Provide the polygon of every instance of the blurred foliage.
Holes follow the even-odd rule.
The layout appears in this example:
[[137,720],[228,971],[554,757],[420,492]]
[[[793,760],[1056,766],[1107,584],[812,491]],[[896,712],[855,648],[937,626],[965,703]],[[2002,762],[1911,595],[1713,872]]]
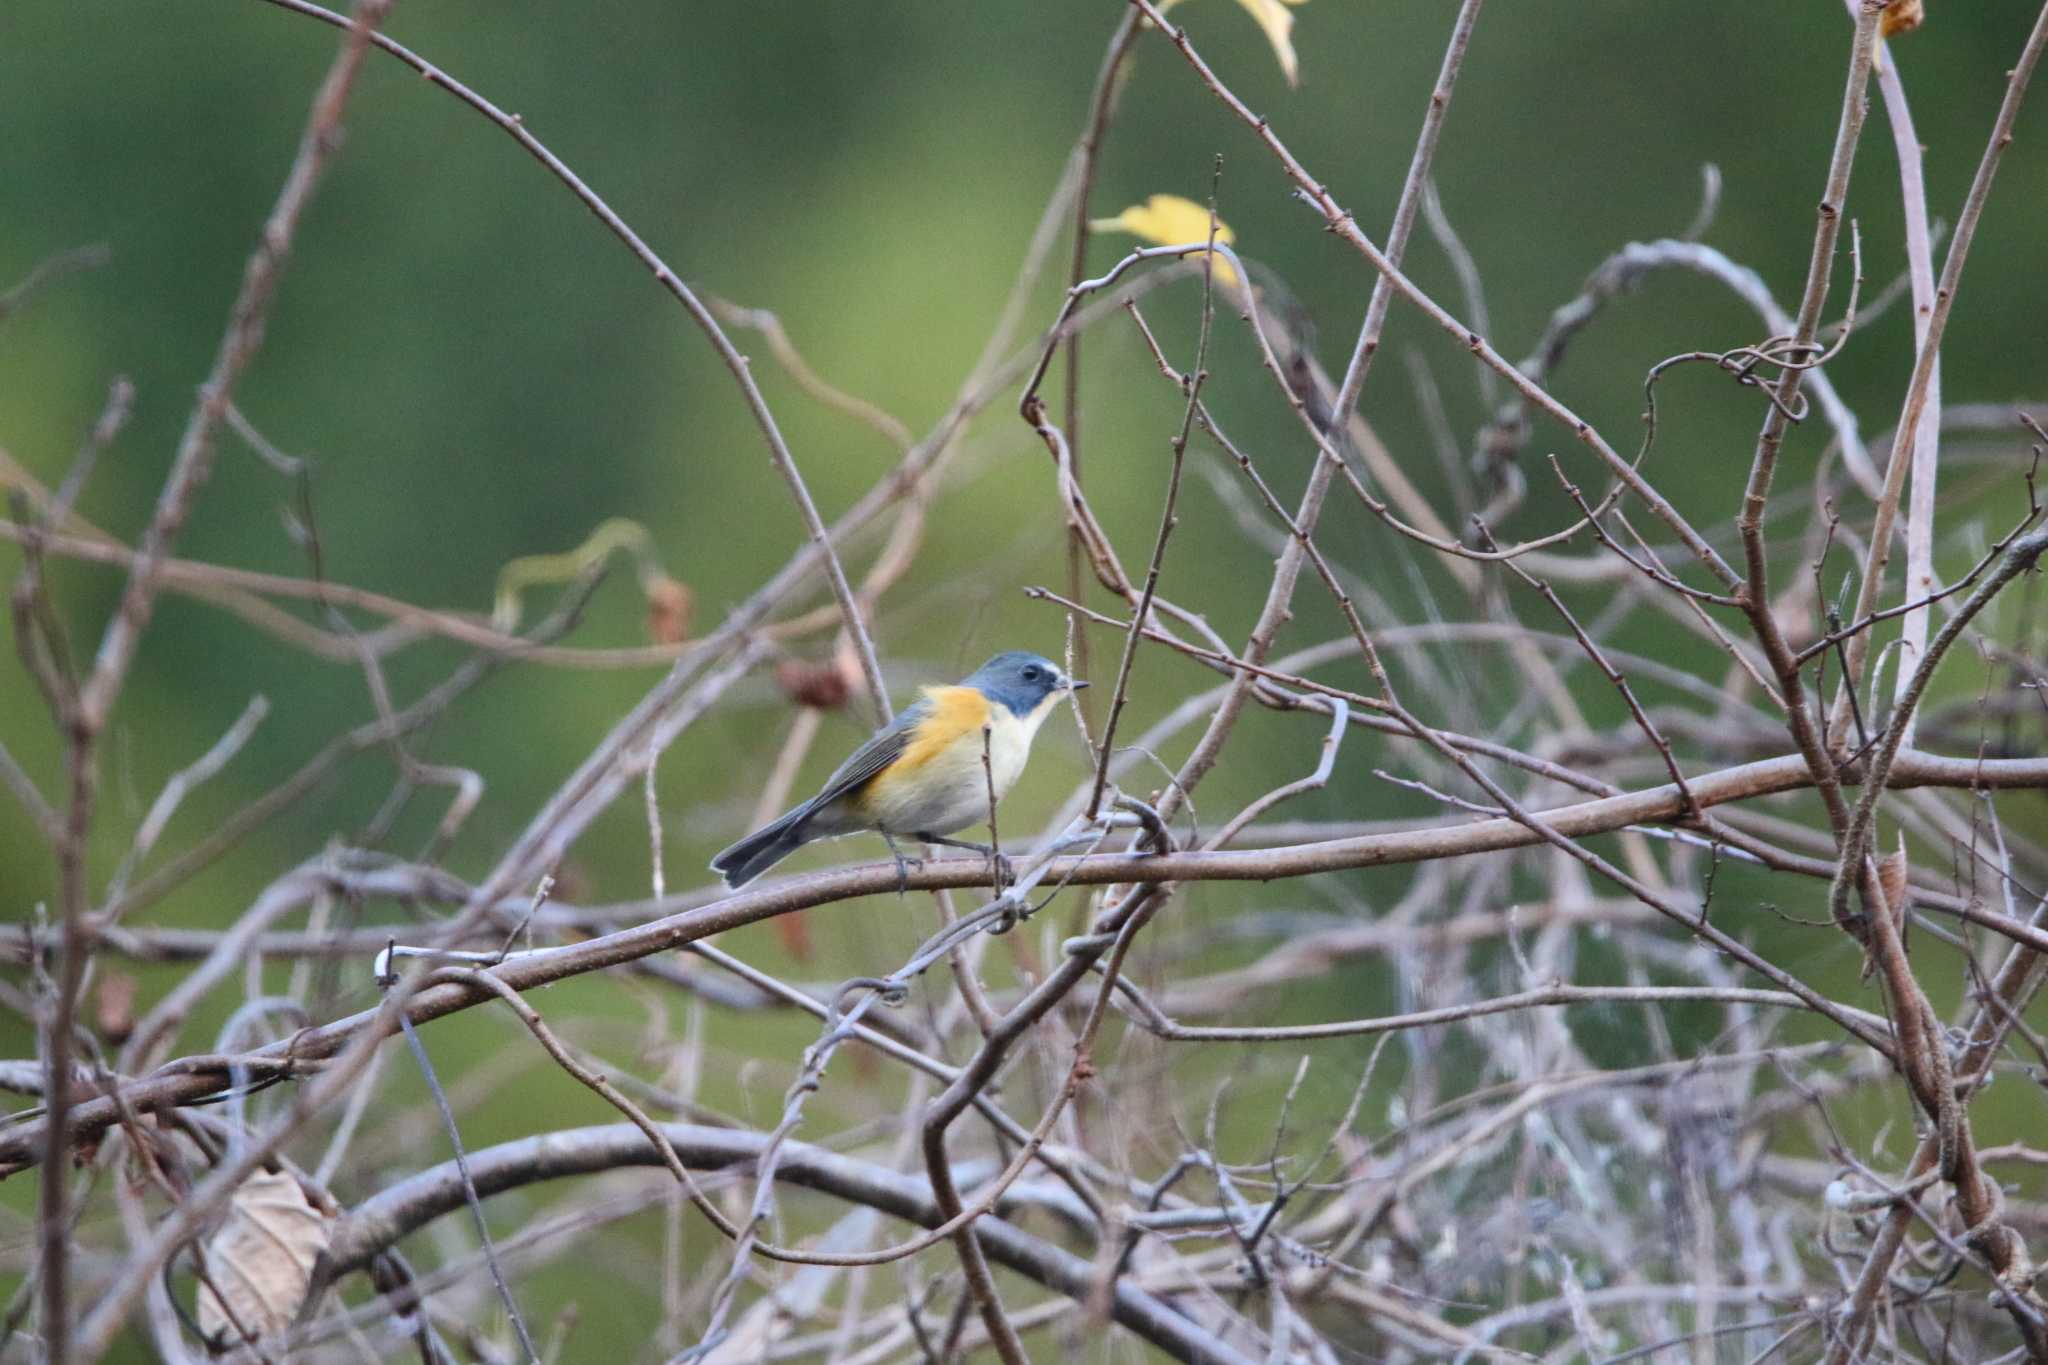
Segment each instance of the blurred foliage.
[[[707,629],[801,543],[800,525],[729,378],[679,308],[584,210],[493,127],[393,63],[373,58],[350,107],[347,139],[302,228],[260,358],[236,395],[255,425],[290,453],[310,457],[326,570],[334,579],[431,605],[486,612],[508,560],[569,550],[612,516],[641,520]],[[401,2],[388,31],[522,118],[696,286],[778,314],[816,372],[922,429],[941,413],[984,342],[1080,124],[1116,4],[571,5]],[[9,0],[0,17],[0,287],[65,248],[105,242],[112,263],[51,285],[0,326],[0,446],[54,485],[119,373],[137,383],[136,415],[83,494],[80,512],[126,538],[143,525],[337,34],[252,0],[141,6],[82,0]],[[1436,162],[1445,206],[1483,272],[1494,340],[1514,356],[1614,247],[1682,231],[1698,207],[1702,164],[1719,165],[1725,193],[1708,238],[1795,302],[1840,99],[1849,25],[1836,3],[1756,9],[1520,0],[1483,14]],[[189,800],[163,845],[180,848],[373,709],[355,670],[308,660],[208,606],[166,598],[107,744],[95,865],[104,878],[163,779],[200,754],[259,691],[276,709],[228,773]],[[1453,7],[1329,0],[1295,11],[1296,89],[1235,5],[1197,0],[1173,16],[1376,239],[1385,231]],[[1065,581],[1062,529],[1046,459],[1005,398],[971,428],[914,573],[881,604],[876,639],[896,685],[957,674],[1000,647],[1059,650],[1063,620],[1018,589]],[[1339,372],[1372,280],[1167,47],[1141,42],[1090,208],[1101,216],[1164,191],[1203,201],[1221,155],[1220,214],[1319,327],[1323,363]],[[421,754],[481,771],[488,791],[448,862],[477,875],[655,674],[515,668],[436,726]],[[2038,246],[2048,203],[2048,136],[2029,108],[1979,234],[1943,355],[1950,402],[2048,393]],[[1892,48],[1914,96],[1934,215],[1954,218],[2031,13],[2018,5],[1946,6]],[[1131,560],[1150,542],[1179,402],[1120,317],[1087,339],[1084,459],[1094,503]],[[1757,341],[1753,317],[1705,280],[1662,276],[1609,310],[1566,359],[1554,389],[1623,448],[1634,444],[1643,370],[1667,353]],[[789,713],[765,677],[688,735],[661,765],[673,885],[745,826]],[[1763,410],[1757,397],[1700,368],[1668,380],[1652,477],[1704,526],[1726,529]],[[274,875],[365,825],[393,777],[376,753],[147,915],[155,925],[223,925]],[[1397,304],[1364,411],[1439,507],[1452,505],[1406,362],[1429,367],[1461,443],[1488,417],[1461,349]],[[609,1113],[528,1052],[492,1010],[429,1032],[451,1075],[482,1059],[497,1100],[464,1111],[472,1144]],[[224,432],[214,475],[178,548],[188,557],[302,575],[287,484]],[[1263,599],[1270,556],[1194,476],[1165,588],[1240,639]],[[824,514],[840,512],[896,459],[875,434],[809,401],[741,334]],[[1229,318],[1219,329],[1208,401],[1291,501],[1313,453]],[[815,916],[816,961],[791,969],[766,927],[730,936],[731,950],[820,979],[890,968],[929,927],[926,908],[861,902]],[[773,1113],[809,1023],[714,1020],[705,1102],[760,1123]],[[1349,503],[1332,504],[1321,543],[1413,620],[1438,615],[1455,584]],[[1236,802],[1312,766],[1321,727],[1255,714],[1197,804],[1212,826]],[[1764,882],[1724,868],[1717,901],[1787,962],[1865,1005],[1850,944],[1756,912]],[[1881,108],[1873,108],[1850,197],[1872,290],[1903,270],[1896,169]],[[1890,427],[1912,359],[1904,306],[1864,332],[1830,371],[1871,434]],[[566,871],[589,901],[646,894],[645,828],[631,801],[590,830]],[[548,1010],[593,1044],[640,1045],[638,987],[590,979],[550,992]],[[1358,738],[1333,784],[1287,808],[1295,819],[1415,815],[1424,798],[1377,781]],[[55,792],[60,757],[10,642],[0,681],[0,739]],[[0,915],[25,916],[53,890],[50,860],[13,802],[0,802]],[[2011,467],[1954,477],[1982,500],[1951,517],[1938,564],[1958,571],[2016,497]],[[1177,1072],[1193,1123],[1226,1070],[1254,1114],[1289,1078],[1219,1047]],[[1071,727],[1056,722],[1011,810],[1024,830],[1085,770]],[[1367,913],[1402,880],[1394,871],[1291,885],[1266,900],[1304,911]],[[105,568],[58,565],[55,595],[86,652],[120,585]],[[1320,1043],[1300,1122],[1340,1113],[1370,1043]],[[644,603],[623,568],[600,591],[577,642],[638,644]],[[1139,658],[1129,735],[1209,676],[1161,653]],[[1371,1012],[1407,998],[1377,970],[1295,997],[1302,1018]],[[532,1319],[622,1290],[609,1254],[532,1287]],[[1194,286],[1156,296],[1147,313],[1180,364],[1193,352]],[[463,656],[430,642],[391,661],[393,689],[409,698]],[[1618,641],[1720,675],[1712,656],[1647,618]],[[1475,647],[1439,659],[1474,696],[1502,694],[1500,656]],[[1569,510],[1539,470],[1507,537],[1551,530]],[[1789,443],[1781,496],[1802,499],[1826,433],[1810,422]],[[1188,890],[1170,915],[1215,929],[1241,901],[1231,886]],[[1411,273],[1444,300],[1461,298],[1443,251],[1418,231]],[[1287,644],[1335,634],[1338,618],[1306,581]],[[416,798],[387,846],[421,848],[441,811],[436,792]],[[852,712],[828,719],[807,782],[860,735]],[[437,1132],[369,1133],[396,1162],[441,1149]],[[367,963],[347,966],[338,1009],[369,1001]],[[1539,427],[1534,447],[1587,469],[1567,435]],[[577,1340],[587,1359],[615,1328],[587,1314]],[[0,1190],[13,1240],[32,1184]],[[1030,325],[1053,316],[1062,280],[1034,292]],[[1592,684],[1581,699],[1606,724],[1622,713]],[[827,1094],[840,1118],[885,1098]],[[386,1081],[404,1101],[418,1080],[394,1064]],[[145,1005],[174,973],[143,971]],[[1206,947],[1205,966],[1252,949]]]

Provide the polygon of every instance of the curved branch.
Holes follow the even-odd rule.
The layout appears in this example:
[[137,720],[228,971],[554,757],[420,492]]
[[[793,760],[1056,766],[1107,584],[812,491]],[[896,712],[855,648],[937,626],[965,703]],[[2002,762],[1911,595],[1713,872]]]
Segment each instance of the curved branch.
[[[872,699],[884,722],[893,718],[887,691],[857,600],[832,545],[833,536],[819,513],[783,435],[755,381],[747,358],[735,347],[708,306],[610,206],[528,130],[518,115],[510,114],[408,48],[380,34],[372,34],[370,42],[466,104],[504,131],[561,183],[610,231],[687,311],[733,377],[751,416],[763,434],[773,466],[789,487],[811,546],[820,559],[859,658]],[[341,28],[350,21],[307,0],[266,0],[277,7]]]
[[[486,1197],[537,1182],[631,1166],[660,1166],[664,1157],[636,1127],[626,1123],[545,1133],[472,1152],[468,1160],[477,1194]],[[464,1206],[460,1175],[451,1161],[413,1175],[364,1201],[337,1224],[327,1255],[328,1278],[365,1268],[372,1258],[433,1219]],[[802,1142],[784,1141],[778,1167],[778,1179],[873,1208],[924,1228],[943,1222],[928,1182]],[[1123,1278],[1112,1285],[1108,1302],[1113,1319],[1178,1360],[1223,1365],[1247,1365],[1249,1359],[1200,1324]],[[974,1232],[990,1259],[1079,1302],[1098,1290],[1096,1269],[1088,1262],[992,1216],[977,1221]],[[745,1165],[758,1158],[768,1139],[764,1134],[673,1123],[660,1126],[678,1156],[693,1169],[712,1170]]]

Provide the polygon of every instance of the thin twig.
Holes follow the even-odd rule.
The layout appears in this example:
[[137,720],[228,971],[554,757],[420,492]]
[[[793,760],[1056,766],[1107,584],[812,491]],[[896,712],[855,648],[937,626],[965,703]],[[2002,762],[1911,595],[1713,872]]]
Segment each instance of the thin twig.
[[1216,97],[1260,139],[1333,232],[1362,255],[1388,285],[1552,418],[1570,430],[1602,460],[1612,474],[1651,508],[1714,575],[1732,587],[1741,580],[1696,529],[1585,421],[1521,372],[1477,333],[1446,310],[1402,272],[1391,248],[1383,250],[1366,238],[1349,213],[1282,143],[1265,119],[1253,113],[1218,77],[1194,48],[1185,31],[1168,22],[1153,0],[1132,0],[1179,51]]
[[[70,786],[58,856],[64,948],[52,1010],[48,1062],[52,1088],[47,1132],[49,1169],[57,1171],[69,1147],[66,1122],[73,1021],[89,946],[79,927],[89,899],[85,851],[97,793],[95,744],[123,687],[159,591],[158,564],[167,556],[209,472],[214,434],[235,384],[260,347],[268,311],[297,227],[338,140],[342,116],[373,33],[389,9],[390,0],[362,0],[353,19],[340,21],[347,32],[314,98],[290,169],[247,267],[212,369],[202,386],[115,612],[107,624],[90,674],[79,689],[65,718]],[[67,1365],[72,1347],[68,1299],[67,1181],[45,1180],[38,1214],[43,1232],[42,1271],[44,1351],[50,1365]]]
[[[1201,256],[1203,275],[1203,300],[1194,368],[1183,381],[1185,403],[1180,428],[1170,442],[1171,461],[1160,521],[1141,594],[1132,614],[1132,627],[1125,639],[1101,737],[1093,787],[1084,816],[1092,821],[1102,807],[1117,726],[1127,699],[1130,679],[1141,631],[1150,616],[1168,542],[1177,523],[1177,508],[1187,443],[1206,378],[1206,366],[1214,313],[1214,271],[1217,222],[1212,194],[1208,227],[1208,248]],[[1132,316],[1144,326],[1133,302],[1129,304]],[[1221,166],[1219,157],[1216,174],[1220,180]]]
[[469,1169],[468,1160],[454,1115],[414,1025],[401,1011],[397,1017],[426,1084],[434,1099],[453,1150],[454,1161],[461,1180],[465,1200],[472,1214],[481,1247],[499,1297],[505,1308],[528,1361],[533,1365],[539,1365],[540,1358],[526,1327],[523,1317],[506,1281],[495,1251],[482,1205]]
[[[886,686],[857,602],[825,526],[780,429],[753,378],[749,364],[724,332],[710,308],[601,197],[524,127],[524,123],[396,42],[377,34],[374,45],[412,67],[429,82],[442,87],[497,125],[573,193],[685,309],[731,374],[767,446],[771,463],[788,487],[811,546],[820,561],[858,653],[872,704],[885,724],[893,717]],[[349,21],[306,0],[265,0],[277,6],[339,27]]]
[[[1888,459],[1885,483],[1870,530],[1868,555],[1852,618],[1866,617],[1876,609],[1892,542],[1892,528],[1924,411],[1929,407],[1941,346],[1962,273],[1997,170],[2011,141],[2020,106],[2048,39],[2048,6],[2044,6],[2008,75],[2005,93],[1952,234],[1925,328]],[[1849,674],[1840,681],[1842,689],[1854,691],[1868,652],[1868,637],[1858,636],[1849,643]],[[1846,698],[1838,698],[1832,725],[1839,735],[1846,708]]]

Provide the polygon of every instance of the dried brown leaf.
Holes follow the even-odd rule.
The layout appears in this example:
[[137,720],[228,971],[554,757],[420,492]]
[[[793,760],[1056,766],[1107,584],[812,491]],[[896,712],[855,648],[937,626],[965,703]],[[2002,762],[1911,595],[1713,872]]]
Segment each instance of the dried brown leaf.
[[231,1201],[226,1220],[206,1245],[205,1266],[212,1287],[202,1284],[197,1303],[199,1326],[212,1342],[240,1343],[245,1332],[258,1338],[280,1333],[289,1328],[306,1296],[315,1263],[331,1237],[331,1223],[307,1199],[297,1180],[288,1173],[259,1171],[244,1182]]
[[1879,17],[1879,35],[1887,39],[1895,35],[1917,29],[1925,21],[1925,9],[1924,0],[1891,0]]
[[851,693],[852,685],[844,670],[835,662],[814,665],[795,660],[784,660],[777,665],[775,675],[777,683],[791,700],[803,706],[824,710],[837,709],[845,705]]
[[134,1008],[137,990],[137,980],[133,975],[114,969],[107,969],[101,977],[95,992],[95,1021],[101,1035],[110,1043],[117,1046],[125,1043],[133,1031],[135,1020]]
[[[1872,908],[1873,912],[1888,916],[1902,945],[1906,943],[1910,919],[1908,911],[1909,887],[1909,864],[1902,834],[1896,852],[1879,859],[1876,865],[1877,883],[1884,904]],[[1860,979],[1867,982],[1877,970],[1877,949],[1873,938],[1865,943],[1865,956]]]
[[1908,898],[1908,875],[1909,869],[1906,851],[1902,845],[1897,851],[1882,858],[1877,865],[1878,882],[1885,898],[1886,908],[1896,922],[1903,920]]
[[665,574],[657,574],[649,577],[643,586],[647,602],[646,631],[650,641],[659,644],[679,644],[688,639],[694,604],[694,595],[687,585]]

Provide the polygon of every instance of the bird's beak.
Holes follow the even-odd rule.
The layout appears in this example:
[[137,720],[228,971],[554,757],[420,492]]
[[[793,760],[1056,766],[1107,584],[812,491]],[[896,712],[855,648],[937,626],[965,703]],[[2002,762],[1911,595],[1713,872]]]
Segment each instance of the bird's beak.
[[1068,679],[1067,684],[1068,690],[1075,691],[1087,688],[1091,685],[1089,681],[1085,680],[1078,680]]

